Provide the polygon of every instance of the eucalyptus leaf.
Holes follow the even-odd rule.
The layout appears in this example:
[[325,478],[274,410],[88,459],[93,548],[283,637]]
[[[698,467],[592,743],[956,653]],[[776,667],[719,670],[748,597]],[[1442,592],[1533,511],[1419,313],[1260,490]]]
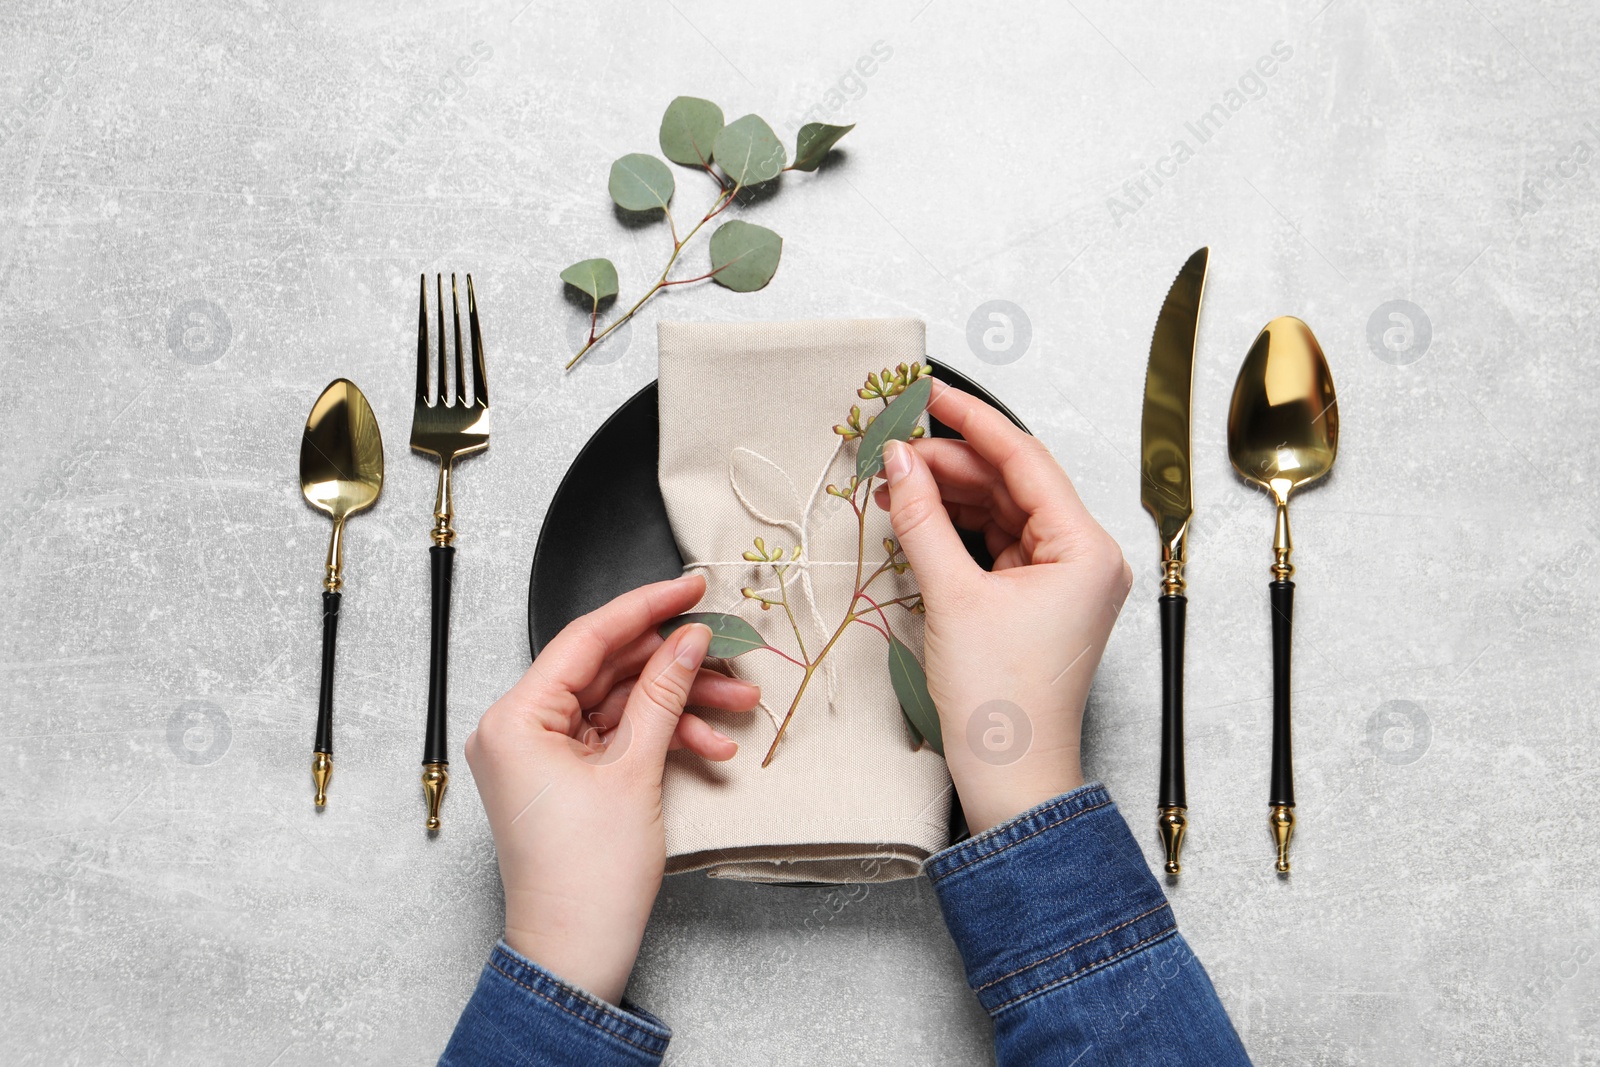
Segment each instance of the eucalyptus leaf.
[[640,212],[666,208],[675,190],[675,181],[669,168],[657,157],[642,153],[633,153],[617,159],[610,168],[609,191],[613,201],[626,210]]
[[882,471],[884,446],[889,440],[909,441],[920,417],[931,399],[932,380],[930,376],[920,378],[907,387],[904,392],[890,402],[887,408],[874,418],[862,437],[857,457],[857,478],[863,482]]
[[806,172],[814,171],[840,139],[854,128],[854,124],[842,126],[814,122],[803,125],[798,133],[795,158],[793,169]]
[[771,279],[778,268],[782,247],[782,238],[772,230],[751,223],[735,220],[722,224],[711,237],[709,247],[715,281],[736,292],[748,292],[762,289]]
[[905,715],[902,708],[902,715],[908,729],[912,736],[914,748],[919,747],[924,744],[926,740],[909,717]]
[[713,631],[707,655],[716,658],[732,658],[752,650],[769,647],[756,629],[744,619],[732,614],[712,612],[691,612],[669,619],[659,627],[658,632],[664,639],[684,625],[699,623],[707,626]]
[[711,101],[680,95],[670,103],[663,116],[659,134],[659,144],[664,155],[674,163],[696,167],[707,166],[712,162],[715,140],[724,127],[724,114],[719,106]]
[[724,127],[714,138],[714,156],[716,164],[740,186],[750,186],[773,179],[781,173],[786,163],[785,149],[771,127],[757,115],[749,114]]
[[915,734],[928,743],[936,752],[943,755],[942,738],[938,714],[929,694],[926,676],[922,666],[908,647],[891,634],[889,643],[888,662],[891,683],[906,719]]
[[617,296],[619,289],[619,278],[615,267],[608,259],[598,258],[581,261],[570,266],[560,273],[561,280],[589,296],[597,306],[601,300]]

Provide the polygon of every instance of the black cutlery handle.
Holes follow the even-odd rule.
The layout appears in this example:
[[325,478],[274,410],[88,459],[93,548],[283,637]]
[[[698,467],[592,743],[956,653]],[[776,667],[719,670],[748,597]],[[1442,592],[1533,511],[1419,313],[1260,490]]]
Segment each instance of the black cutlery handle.
[[430,667],[425,747],[422,763],[427,764],[448,764],[447,711],[448,639],[454,547],[449,545],[435,545],[430,550],[432,599]]
[[1291,690],[1291,640],[1294,585],[1293,581],[1283,580],[1270,583],[1273,649],[1273,728],[1270,805],[1293,807],[1295,803],[1293,785],[1290,698]]
[[336,636],[339,611],[342,594],[334,591],[324,591],[323,598],[322,653],[319,704],[314,746],[314,753],[332,754],[333,685],[334,681]]
[[1159,601],[1162,653],[1162,720],[1159,807],[1187,808],[1183,743],[1183,669],[1186,597],[1179,594],[1161,596]]

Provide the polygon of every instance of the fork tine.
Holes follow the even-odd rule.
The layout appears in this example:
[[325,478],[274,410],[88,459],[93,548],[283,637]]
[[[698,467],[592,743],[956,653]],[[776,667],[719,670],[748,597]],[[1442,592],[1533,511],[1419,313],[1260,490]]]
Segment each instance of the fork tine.
[[455,274],[452,272],[452,303],[454,327],[455,368],[455,403],[459,406],[466,406],[466,381],[464,372],[461,328],[459,302]]
[[482,338],[472,279],[468,272],[467,280],[469,315],[469,327],[474,367],[475,398],[478,405],[486,407],[488,403],[488,395]]
[[416,404],[426,404],[428,397],[428,363],[429,349],[428,326],[426,307],[426,280],[424,274],[419,277],[419,290],[420,294],[417,375]]
[[442,274],[436,274],[436,312],[438,332],[437,355],[437,378],[435,384],[435,401],[437,405],[444,405],[447,401],[447,390],[448,386],[445,325],[443,315],[442,286]]

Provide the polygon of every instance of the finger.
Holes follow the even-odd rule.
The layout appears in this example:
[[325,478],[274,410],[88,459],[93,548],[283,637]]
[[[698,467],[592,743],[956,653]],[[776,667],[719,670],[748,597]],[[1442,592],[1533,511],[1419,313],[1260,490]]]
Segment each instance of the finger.
[[[719,762],[732,758],[738,751],[738,744],[694,714],[685,712],[680,718],[668,747],[668,751],[689,750],[707,759]],[[602,763],[616,762],[624,748],[617,744],[618,736],[615,728],[603,730],[596,724],[588,724],[574,742],[582,745],[587,755],[600,757]]]
[[[952,522],[958,530],[980,530],[994,521],[994,517],[986,505],[961,503],[947,497],[941,497]],[[876,505],[886,512],[890,510],[890,498],[887,486],[881,486],[873,491],[873,500]]]
[[973,502],[988,499],[992,486],[1000,481],[998,472],[966,442],[949,438],[928,438],[915,441],[913,446],[934,471],[942,492],[953,498],[962,498]]
[[986,510],[979,506],[953,503],[947,500],[943,502],[953,525],[960,531],[980,530],[992,522],[992,518]]
[[977,569],[950,520],[931,471],[910,446],[903,442],[893,441],[884,446],[885,474],[889,487],[891,524],[924,592],[937,599],[965,575]]
[[687,749],[709,760],[721,762],[731,758],[738,752],[738,744],[715,729],[703,719],[691,713],[685,713],[679,719],[669,749]]
[[631,678],[636,675],[663,640],[655,630],[651,629],[624,645],[605,660],[591,681],[575,693],[580,705],[587,709],[604,699],[620,680]]
[[[986,508],[975,505],[954,504],[946,500],[945,507],[951,522],[957,530],[978,532],[983,536],[987,552],[994,563],[992,569],[998,570],[1028,562],[1021,555],[1021,549],[1005,556],[1006,550],[1019,544],[1018,532],[1003,528]],[[875,502],[884,509],[888,511],[887,489],[875,490]]]
[[1031,560],[1020,542],[1013,542],[996,552],[992,552],[995,562],[992,570],[998,572],[1028,565]]
[[1030,515],[1039,511],[1060,511],[1065,518],[1087,517],[1087,512],[1065,472],[1041,442],[1018,428],[1003,414],[974,396],[936,382],[928,410],[929,414],[959,434],[985,460],[998,471],[1016,504]]
[[[982,505],[956,503],[945,498],[943,503],[953,525],[960,531],[982,531],[991,526],[1002,529],[1009,537],[1016,538],[1021,537],[1021,531],[1006,529],[986,507]],[[890,505],[887,488],[881,488],[874,491],[874,503],[887,513]]]
[[913,442],[913,447],[929,465],[933,471],[942,495],[947,501],[987,504],[992,499],[994,488],[1003,484],[1000,474],[965,442],[952,439],[924,439]]
[[946,503],[946,509],[957,529],[963,531],[985,531],[991,527],[999,528],[991,513],[979,506]]
[[627,700],[634,686],[634,680],[631,679],[617,685],[603,698],[599,704],[583,715],[583,729],[579,731],[580,737],[585,733],[606,733],[614,729],[620,723]]
[[[999,475],[981,459],[975,459],[991,480],[988,485],[964,484],[946,480],[939,465],[946,459],[935,452],[929,466],[939,484],[940,493],[958,529],[980,530],[993,521],[1014,537],[1021,537],[1029,517],[1014,502]],[[889,499],[886,486],[874,490],[874,501],[881,508],[888,511]],[[926,445],[919,443],[913,447],[917,453],[927,459],[931,455]]]
[[667,750],[689,698],[690,692],[708,648],[711,637],[711,629],[701,624],[690,624],[682,627],[670,636],[645,665],[627,700],[619,731],[630,738],[622,759],[642,767],[645,773],[659,778]]
[[[994,570],[1000,570],[1017,564],[1011,561],[1020,555],[1020,549],[1018,540],[991,522],[982,529],[986,549],[994,563]],[[1018,552],[1012,552],[1008,557],[1007,552],[1016,547]]]
[[691,706],[731,711],[748,711],[754,709],[759,702],[761,694],[760,687],[754,683],[729,676],[713,669],[701,667],[692,686],[687,703]]
[[[760,688],[753,683],[729,677],[711,669],[702,667],[691,687],[687,705],[736,712],[750,711],[756,707],[760,698]],[[621,720],[626,703],[638,679],[630,678],[617,684],[593,707],[583,716],[586,721],[602,731],[608,731],[616,727]]]
[[[591,709],[608,695],[620,681],[635,677],[663,640],[653,629],[631,642],[603,664],[593,681],[575,694],[582,709]],[[690,699],[690,704],[745,711],[759,700],[759,687],[752,683],[709,668],[703,668]]]
[[928,464],[946,501],[984,506],[994,513],[995,520],[1018,535],[1028,519],[1028,513],[1017,504],[999,471],[966,442],[947,439],[933,439],[915,443],[914,448]]
[[607,659],[662,622],[689,609],[704,595],[705,581],[701,575],[689,575],[679,579],[647,585],[624,594],[567,625],[541,652],[530,670],[512,691],[520,690],[525,683],[549,685],[570,693],[579,692],[593,680]]

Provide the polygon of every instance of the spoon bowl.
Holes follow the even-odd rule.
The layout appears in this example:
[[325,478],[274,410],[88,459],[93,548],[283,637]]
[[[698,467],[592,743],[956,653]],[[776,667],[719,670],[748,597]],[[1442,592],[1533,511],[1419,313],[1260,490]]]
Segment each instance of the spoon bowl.
[[373,505],[381,490],[384,474],[383,448],[377,420],[367,399],[355,384],[341,377],[330,384],[315,403],[305,425],[300,455],[300,482],[307,503],[330,516],[334,524],[324,584],[327,591],[337,591],[342,584],[342,529],[347,517]]
[[1325,357],[1310,328],[1297,317],[1277,317],[1261,331],[1246,357],[1237,378],[1228,420],[1228,440],[1231,463],[1239,474],[1271,491],[1280,506],[1286,507],[1290,492],[1329,473],[1337,454],[1339,424],[1334,383]]

